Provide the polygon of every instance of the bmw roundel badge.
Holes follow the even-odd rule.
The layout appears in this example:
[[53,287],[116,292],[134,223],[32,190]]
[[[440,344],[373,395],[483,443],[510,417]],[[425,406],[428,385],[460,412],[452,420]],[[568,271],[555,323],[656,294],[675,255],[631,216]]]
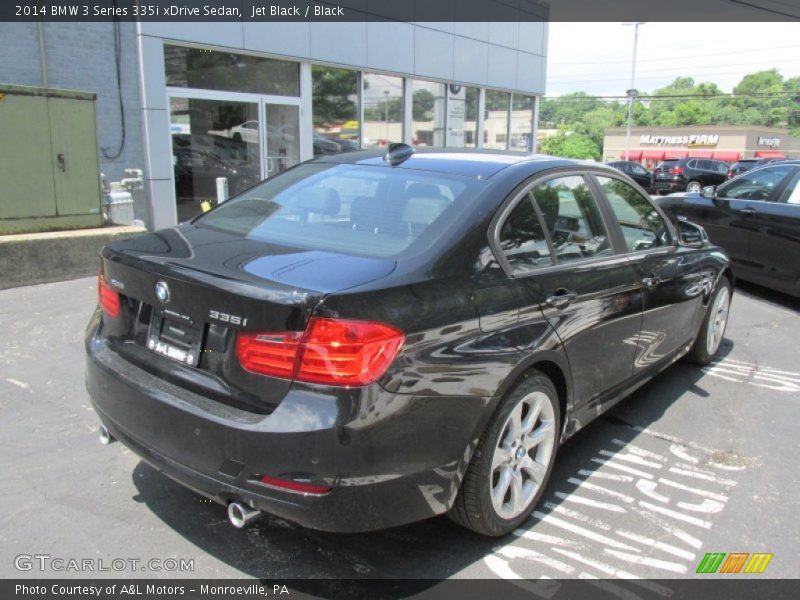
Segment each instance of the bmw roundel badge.
[[155,290],[156,296],[161,303],[168,303],[170,299],[170,293],[169,288],[166,282],[162,281],[158,281],[155,286]]

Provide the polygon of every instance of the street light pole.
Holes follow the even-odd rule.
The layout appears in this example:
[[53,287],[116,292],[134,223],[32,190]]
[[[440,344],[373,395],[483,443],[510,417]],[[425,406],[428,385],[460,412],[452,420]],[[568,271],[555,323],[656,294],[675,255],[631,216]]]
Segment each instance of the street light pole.
[[640,25],[644,25],[644,22],[638,22],[624,25],[634,25],[634,39],[630,88],[627,93],[629,99],[627,125],[625,160],[630,160],[631,133],[633,114],[634,103],[637,92],[635,88],[635,78],[636,60],[638,40],[638,29]]

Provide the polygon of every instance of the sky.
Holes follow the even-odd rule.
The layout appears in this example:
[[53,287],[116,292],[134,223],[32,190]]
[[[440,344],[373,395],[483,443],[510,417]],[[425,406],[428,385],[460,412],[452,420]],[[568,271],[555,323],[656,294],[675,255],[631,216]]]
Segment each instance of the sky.
[[[643,93],[665,86],[679,76],[691,76],[698,82],[714,82],[725,92],[730,92],[744,74],[775,67],[786,77],[800,76],[800,23],[676,23],[656,22],[640,25],[636,69],[636,89]],[[575,23],[551,22],[549,26],[546,95],[551,96],[578,91],[599,95],[623,95],[630,86],[634,33],[634,27],[620,23]]]

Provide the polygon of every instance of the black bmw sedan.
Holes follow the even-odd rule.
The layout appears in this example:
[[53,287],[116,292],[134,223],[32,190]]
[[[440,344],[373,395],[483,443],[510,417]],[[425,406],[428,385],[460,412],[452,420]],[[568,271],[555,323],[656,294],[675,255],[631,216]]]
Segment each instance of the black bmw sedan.
[[391,527],[445,513],[467,528],[491,536],[506,534],[527,518],[543,493],[561,442],[681,357],[705,364],[716,354],[725,331],[733,277],[726,254],[708,243],[702,228],[684,222],[677,231],[650,199],[614,168],[550,157],[466,151],[415,151],[395,144],[386,155],[370,151],[329,156],[297,166],[246,191],[191,222],[143,236],[111,242],[102,250],[98,308],[87,328],[87,386],[101,423],[101,441],[119,440],[165,474],[228,508],[229,521],[240,528],[265,511],[320,530],[351,532]]

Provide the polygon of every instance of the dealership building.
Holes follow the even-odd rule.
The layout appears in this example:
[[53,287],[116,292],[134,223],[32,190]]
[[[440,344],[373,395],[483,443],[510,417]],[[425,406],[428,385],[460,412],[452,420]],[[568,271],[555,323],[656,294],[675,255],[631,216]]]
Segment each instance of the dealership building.
[[[719,159],[731,163],[741,159],[760,158],[800,158],[800,138],[791,136],[788,129],[745,126],[694,126],[670,128],[636,127],[631,129],[629,159],[651,168],[664,159],[677,159],[690,157]],[[603,153],[603,161],[626,159],[627,131],[624,127],[605,130]]]
[[[231,194],[312,157],[386,145],[391,140],[420,146],[534,150],[539,98],[544,92],[548,27],[546,22],[450,22],[424,23],[372,18],[359,22],[213,22],[0,23],[0,86],[6,85],[9,105],[5,121],[0,103],[0,125],[22,127],[19,115],[29,115],[26,97],[89,101],[93,109],[98,169],[79,169],[91,161],[76,158],[45,129],[17,147],[18,154],[54,154],[41,164],[42,174],[29,173],[30,182],[45,177],[85,176],[84,189],[102,172],[110,182],[122,178],[124,169],[141,168],[144,172],[144,188],[135,192],[135,215],[153,229],[172,225],[198,213],[203,200],[216,200],[216,178],[226,177]],[[34,215],[24,215],[26,207],[0,208],[0,220],[26,217],[29,230],[68,227],[69,211],[96,210],[98,206],[63,200],[64,185],[35,191],[42,198]],[[49,116],[29,118],[38,126],[62,117],[51,108]],[[57,90],[75,91],[61,98]]]

